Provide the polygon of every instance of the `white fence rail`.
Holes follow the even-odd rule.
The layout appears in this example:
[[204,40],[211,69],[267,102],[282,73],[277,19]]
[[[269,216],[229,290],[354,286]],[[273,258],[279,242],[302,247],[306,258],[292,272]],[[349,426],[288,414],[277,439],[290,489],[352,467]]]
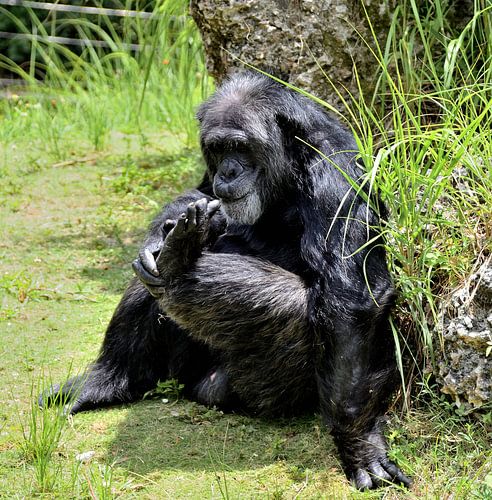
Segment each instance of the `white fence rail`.
[[0,5],[11,6],[15,6],[41,10],[69,12],[85,14],[102,15],[120,17],[128,17],[148,19],[155,16],[153,13],[119,9],[112,9],[96,7],[76,6],[44,2],[39,2],[24,0],[0,0]]
[[[55,43],[65,45],[70,45],[84,47],[90,46],[95,47],[109,48],[113,46],[110,43],[100,40],[82,39],[54,36],[23,33],[13,33],[0,31],[0,38],[7,39],[18,39],[42,41],[51,43]],[[118,47],[127,50],[131,50],[136,51],[140,50],[143,46],[138,44],[118,43]]]
[[[70,5],[47,2],[40,2],[28,0],[0,0],[0,7],[22,7],[29,10],[35,10],[48,11],[51,13],[61,12],[79,15],[104,16],[119,18],[130,18],[146,20],[155,19],[160,17],[154,13],[132,10]],[[31,42],[53,43],[70,46],[107,48],[111,49],[113,45],[107,41],[84,38],[74,38],[58,36],[54,33],[50,35],[44,34],[38,34],[33,27],[34,32],[30,33],[0,31],[0,39],[9,40],[27,40]],[[142,44],[124,43],[118,42],[118,48],[137,52],[144,48]],[[23,84],[22,80],[15,78],[0,78],[0,88],[9,86]]]

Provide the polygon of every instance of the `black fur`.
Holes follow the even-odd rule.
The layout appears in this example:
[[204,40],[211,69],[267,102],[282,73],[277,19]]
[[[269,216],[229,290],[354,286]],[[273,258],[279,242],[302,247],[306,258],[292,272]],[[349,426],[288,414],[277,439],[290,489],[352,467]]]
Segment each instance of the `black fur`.
[[[388,319],[394,294],[378,232],[377,200],[372,198],[357,160],[357,148],[352,136],[311,101],[264,77],[247,72],[230,77],[199,110],[202,148],[209,174],[200,187],[169,204],[155,220],[134,268],[141,281],[133,280],[110,322],[99,358],[83,378],[74,379],[64,388],[54,387],[44,398],[54,398],[61,390],[74,400],[71,412],[114,402],[135,400],[161,380],[173,377],[184,383],[189,396],[205,404],[234,408],[242,407],[261,414],[287,414],[319,407],[334,436],[347,475],[360,488],[372,488],[389,481],[409,485],[409,481],[388,458],[380,424],[395,384],[394,349]],[[221,198],[222,208],[213,198]]]

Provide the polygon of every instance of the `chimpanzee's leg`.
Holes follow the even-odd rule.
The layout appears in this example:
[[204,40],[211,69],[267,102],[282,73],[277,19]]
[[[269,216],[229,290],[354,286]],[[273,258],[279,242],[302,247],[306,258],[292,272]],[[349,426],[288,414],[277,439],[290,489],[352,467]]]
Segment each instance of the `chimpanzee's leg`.
[[194,386],[204,377],[216,361],[206,346],[193,340],[171,320],[160,312],[157,302],[137,279],[133,279],[118,306],[107,329],[103,344],[97,361],[89,367],[86,373],[70,380],[64,384],[57,384],[40,396],[40,405],[50,404],[58,400],[69,405],[71,413],[116,403],[133,401],[141,397],[147,391],[155,387],[157,381],[175,378],[185,385],[185,390],[192,392]]

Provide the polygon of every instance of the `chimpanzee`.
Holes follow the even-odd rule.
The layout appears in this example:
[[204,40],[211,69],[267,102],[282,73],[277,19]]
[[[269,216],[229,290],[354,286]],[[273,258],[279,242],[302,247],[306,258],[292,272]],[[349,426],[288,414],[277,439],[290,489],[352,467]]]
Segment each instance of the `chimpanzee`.
[[241,408],[260,414],[285,415],[318,407],[335,438],[347,476],[361,489],[376,487],[388,482],[410,485],[410,481],[387,456],[387,445],[381,430],[381,421],[396,382],[394,346],[389,324],[390,309],[395,295],[386,264],[384,245],[379,230],[381,204],[368,185],[353,136],[309,99],[260,74],[243,72],[232,75],[199,110],[201,146],[208,170],[201,185],[167,205],[154,222],[133,266],[137,276],[130,284],[109,325],[99,357],[85,375],[53,388],[40,399],[45,403],[62,395],[71,403],[71,413],[103,405],[137,400],[160,379],[175,378],[185,384],[186,396],[203,403],[231,409]]

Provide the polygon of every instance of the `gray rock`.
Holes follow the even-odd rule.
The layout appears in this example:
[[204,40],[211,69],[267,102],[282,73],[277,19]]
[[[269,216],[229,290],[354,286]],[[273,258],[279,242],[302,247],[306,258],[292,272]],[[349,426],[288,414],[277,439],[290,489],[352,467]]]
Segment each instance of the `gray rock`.
[[441,308],[441,322],[443,347],[438,364],[438,380],[444,393],[451,395],[456,403],[467,410],[471,410],[492,402],[492,352],[487,357],[487,350],[492,344],[492,266],[488,263],[472,276],[467,284],[452,295],[447,305]]
[[95,455],[97,453],[94,451],[88,451],[76,455],[75,459],[80,462],[85,463],[90,462]]

